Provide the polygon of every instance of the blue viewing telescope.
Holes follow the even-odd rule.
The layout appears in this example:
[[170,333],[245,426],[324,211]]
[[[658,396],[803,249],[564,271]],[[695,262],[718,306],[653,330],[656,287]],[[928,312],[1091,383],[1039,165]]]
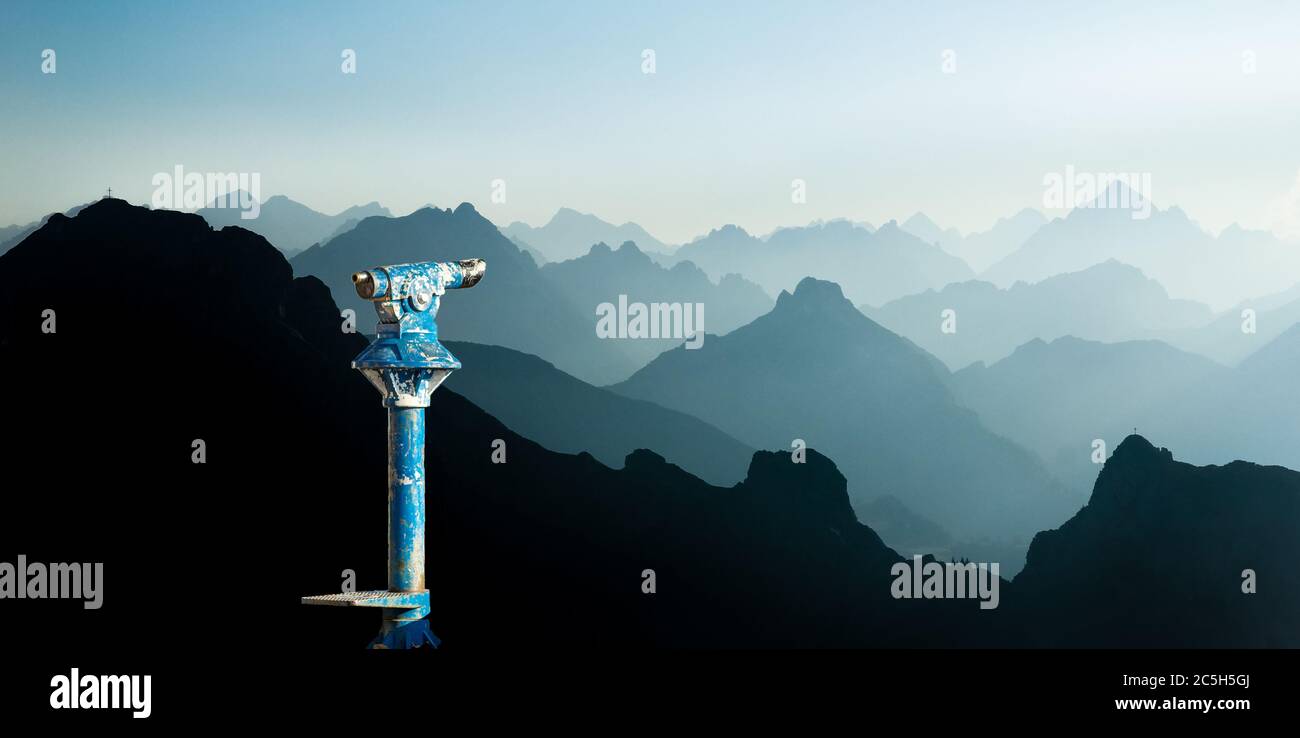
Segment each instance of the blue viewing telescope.
[[383,608],[383,628],[369,646],[380,650],[437,646],[441,643],[428,626],[429,595],[425,585],[425,428],[424,409],[429,405],[431,394],[453,370],[461,368],[460,362],[438,341],[436,315],[444,290],[472,287],[482,279],[487,265],[481,258],[453,262],[429,262],[376,267],[353,274],[352,279],[359,296],[373,302],[378,315],[377,338],[351,362],[381,393],[388,412],[389,491],[388,496],[388,589],[302,597],[303,604]]

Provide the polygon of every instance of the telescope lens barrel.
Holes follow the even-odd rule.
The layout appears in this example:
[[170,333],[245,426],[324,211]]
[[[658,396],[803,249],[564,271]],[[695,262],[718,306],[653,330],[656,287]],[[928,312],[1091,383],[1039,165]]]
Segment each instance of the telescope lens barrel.
[[359,296],[363,299],[371,300],[382,299],[388,291],[388,275],[381,270],[356,272],[351,276]]
[[480,281],[484,275],[486,270],[486,262],[481,259],[466,259],[458,262],[462,272],[462,279],[459,288],[468,288],[472,287]]

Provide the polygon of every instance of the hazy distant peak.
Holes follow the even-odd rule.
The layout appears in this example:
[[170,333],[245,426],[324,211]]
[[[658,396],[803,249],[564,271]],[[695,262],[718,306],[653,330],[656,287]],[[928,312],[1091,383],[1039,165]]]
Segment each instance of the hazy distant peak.
[[352,206],[340,213],[338,217],[362,219],[363,217],[377,216],[391,217],[393,213],[376,201],[372,201],[367,204]]
[[[428,206],[415,211],[403,218],[395,218],[396,221],[410,220],[414,222],[440,222],[447,220],[471,228],[473,232],[490,230],[497,233],[496,228],[469,203],[460,203],[455,209],[441,209],[434,206]],[[358,227],[364,226],[376,221],[368,219],[363,221]]]
[[1107,195],[1113,192],[1118,195],[1128,194],[1146,197],[1151,193],[1140,193],[1129,185],[1127,181],[1120,179],[1109,182],[1105,190],[1098,196]]
[[778,297],[776,305],[777,309],[793,306],[829,306],[838,307],[845,305],[852,306],[844,296],[841,287],[837,283],[818,279],[811,277],[804,277],[797,285],[793,293],[783,290]]
[[940,231],[944,230],[930,218],[922,212],[919,211],[910,217],[902,224],[902,228],[910,231],[914,229],[929,231]]
[[1013,355],[1023,352],[1032,352],[1039,349],[1045,348],[1050,344],[1040,337],[1036,337],[1018,347],[1013,351]]
[[1249,373],[1263,372],[1275,376],[1289,375],[1300,362],[1300,322],[1292,325],[1275,338],[1250,355],[1240,364],[1240,368]]
[[920,295],[941,294],[961,295],[965,296],[980,295],[984,296],[993,295],[1004,291],[992,282],[978,279],[972,279],[963,281],[950,283],[938,290],[932,288],[920,293]]
[[1003,228],[1017,227],[1030,229],[1040,227],[1049,222],[1046,216],[1036,208],[1027,207],[1012,215],[999,218],[990,230],[997,230]]
[[[734,272],[723,274],[718,282],[719,286],[733,285],[737,286],[741,285],[748,286],[755,284],[746,279],[742,274]],[[687,261],[679,262],[677,266],[684,264],[688,264],[695,269],[700,269],[693,262]]]
[[875,228],[869,221],[856,221],[843,217],[837,217],[828,219],[816,219],[809,222],[807,227],[812,228],[819,228],[826,225],[833,224],[842,224],[852,228],[859,228],[870,232],[874,232]]
[[621,243],[617,249],[613,248],[603,241],[593,244],[586,255],[577,258],[588,259],[616,259],[621,262],[640,263],[653,263],[652,259],[638,248],[635,242],[629,240]]
[[391,217],[391,213],[377,202],[350,207],[334,215],[322,213],[283,194],[272,195],[260,204],[257,218],[244,219],[242,210],[252,199],[246,191],[238,190],[216,197],[209,206],[201,209],[197,213],[213,227],[238,226],[257,233],[265,238],[287,255],[297,253],[314,245],[324,243],[356,226],[360,222],[372,216]]
[[[583,212],[567,207],[560,207],[544,227],[556,226],[569,227],[580,225],[596,225],[614,227],[613,224],[593,214]],[[629,226],[634,224],[624,222],[623,226]]]
[[585,213],[566,207],[560,207],[545,225],[534,227],[522,221],[515,221],[500,230],[509,237],[518,238],[546,255],[548,261],[559,262],[571,260],[587,255],[590,245],[600,241],[609,244],[620,244],[627,241],[634,241],[639,248],[651,252],[666,253],[671,249],[634,222],[626,222],[616,226],[592,214]]
[[581,212],[571,208],[565,207],[560,207],[552,217],[550,222],[562,221],[572,219],[583,219],[594,218],[595,216]]
[[[671,266],[668,270],[671,273],[675,273],[679,276],[683,276],[687,274],[693,275],[698,274],[707,280],[707,275],[699,267],[689,260],[683,260]],[[730,276],[739,278],[739,275],[727,275]],[[725,282],[725,278],[719,283]],[[742,282],[744,278],[740,278]]]
[[1095,286],[1099,285],[1111,292],[1127,287],[1146,286],[1158,291],[1160,295],[1168,297],[1168,291],[1160,282],[1146,275],[1140,268],[1112,257],[1098,263],[1076,271],[1069,271],[1047,277],[1036,282],[1017,281],[1007,289],[1008,293],[1066,285],[1091,284]]
[[843,232],[855,230],[867,230],[860,225],[846,219],[837,219],[817,221],[809,224],[806,228],[817,230],[824,232]]
[[713,229],[709,232],[709,237],[718,236],[733,236],[750,237],[750,235],[744,228],[734,224],[725,224],[719,228]]
[[[1075,281],[1079,278],[1097,280],[1113,286],[1118,282],[1136,283],[1141,282],[1148,282],[1159,285],[1157,281],[1147,276],[1141,269],[1137,267],[1112,257],[1093,265],[1074,272],[1067,272],[1049,277],[1035,284]],[[1016,284],[1025,285],[1024,281]],[[1164,288],[1160,286],[1162,293]]]
[[[216,197],[205,207],[210,208],[219,208],[236,209],[242,207],[241,202],[253,202],[258,200],[245,190],[237,190]],[[283,195],[277,195],[270,198],[265,202],[269,203],[277,198],[286,199]]]
[[1114,257],[1111,257],[1099,263],[1082,271],[1098,270],[1099,271],[1124,271],[1139,274],[1143,272],[1137,267],[1122,261]]
[[[1078,206],[1070,205],[1071,209],[1066,216],[1066,220],[1084,218],[1121,217],[1132,220],[1132,213],[1149,200],[1150,193],[1141,192],[1132,188],[1122,180],[1113,180],[1091,200],[1087,204]],[[1148,203],[1153,218],[1158,214],[1176,211],[1183,219],[1187,219],[1182,211],[1172,207],[1169,211],[1161,211],[1153,202]],[[1128,207],[1122,207],[1126,202]]]

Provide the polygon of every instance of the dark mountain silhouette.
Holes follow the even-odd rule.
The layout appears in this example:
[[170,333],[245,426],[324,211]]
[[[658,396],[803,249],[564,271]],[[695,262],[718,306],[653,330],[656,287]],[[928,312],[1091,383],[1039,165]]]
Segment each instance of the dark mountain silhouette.
[[582,256],[596,243],[621,243],[632,241],[647,251],[663,252],[671,250],[668,246],[652,236],[640,226],[631,222],[616,226],[590,214],[583,213],[567,208],[560,208],[547,224],[536,227],[517,221],[501,229],[502,233],[513,240],[521,241],[541,251],[550,261],[562,261]]
[[[38,221],[22,225],[15,225],[7,226],[0,230],[0,255],[4,254],[46,223],[53,214],[49,214]],[[69,217],[74,216],[88,204],[84,204],[73,207],[63,213]]]
[[[1132,265],[1165,286],[1172,295],[1205,303],[1220,310],[1257,294],[1289,288],[1300,278],[1300,248],[1294,243],[1284,243],[1268,232],[1228,228],[1217,239],[1200,228],[1179,208],[1160,209],[1153,206],[1146,219],[1134,219],[1130,208],[1077,208],[1039,228],[1021,247],[981,273],[979,278],[1007,288],[1017,281],[1037,282],[1057,274],[1076,272],[1111,259]],[[1118,182],[1096,199],[1102,202],[1118,202],[1127,188]]]
[[485,258],[493,277],[454,301],[447,300],[438,317],[441,337],[504,346],[543,357],[566,372],[596,385],[624,379],[638,366],[625,352],[628,341],[604,340],[597,336],[595,305],[576,305],[541,273],[535,263],[466,202],[453,210],[425,208],[400,218],[369,218],[323,245],[315,246],[292,258],[297,274],[318,276],[330,288],[341,307],[353,309],[362,320],[368,320],[374,307],[357,297],[349,275],[371,266],[433,260]]
[[[973,410],[990,429],[1039,454],[1057,476],[1077,488],[1090,489],[1100,467],[1092,461],[1092,442],[1100,438],[1111,448],[1135,427],[1170,433],[1165,423],[1167,407],[1194,400],[1205,388],[1232,382],[1228,368],[1153,340],[1107,344],[1065,336],[1046,343],[1038,338],[1016,349],[1011,355],[992,365],[975,364],[953,375],[950,384],[959,401]],[[1212,415],[1194,424],[1199,429],[1216,424]]]
[[540,358],[498,346],[448,341],[446,345],[468,370],[453,373],[444,386],[456,391],[519,433],[557,452],[576,453],[587,451],[605,465],[617,468],[634,449],[652,448],[670,462],[714,485],[732,485],[743,478],[755,450],[694,417],[644,401],[629,399],[605,389],[594,387],[565,373]]
[[805,276],[835,280],[855,303],[882,304],[899,297],[971,278],[974,274],[965,263],[931,243],[927,243],[904,231],[891,221],[874,232],[847,221],[834,221],[805,227],[780,229],[765,239],[755,238],[736,226],[726,226],[680,248],[672,255],[679,261],[689,260],[716,278],[728,273],[739,273],[758,284],[770,294],[792,289]]
[[1040,212],[1031,208],[1025,208],[1013,216],[999,219],[989,230],[964,235],[954,228],[943,229],[923,213],[916,213],[902,224],[901,228],[928,243],[935,243],[949,253],[960,258],[978,273],[1015,251],[1035,232],[1048,221]]
[[214,202],[197,213],[215,228],[237,226],[260,234],[287,255],[291,256],[317,243],[328,240],[345,229],[349,222],[358,222],[366,217],[377,216],[390,217],[391,213],[377,202],[351,207],[335,215],[326,215],[282,195],[271,196],[262,204],[257,218],[243,220],[239,207],[240,193],[225,196],[225,202]]
[[[263,237],[235,227],[214,231],[197,215],[132,207],[105,199],[72,218],[58,216],[0,260],[0,279],[15,286],[0,293],[0,366],[40,366],[40,392],[11,372],[1,386],[6,411],[24,419],[24,430],[4,446],[6,470],[33,470],[37,488],[12,475],[9,488],[33,490],[7,499],[0,535],[13,548],[37,553],[54,536],[72,543],[59,554],[106,562],[115,603],[95,619],[26,608],[12,617],[14,629],[76,630],[80,638],[38,644],[47,653],[84,653],[87,642],[135,657],[193,639],[193,619],[140,617],[157,603],[160,584],[217,575],[238,590],[203,601],[206,649],[232,649],[268,640],[267,628],[290,630],[264,658],[362,648],[378,627],[377,613],[302,607],[300,595],[339,590],[342,569],[356,570],[359,588],[383,587],[385,559],[385,416],[376,391],[348,365],[366,339],[338,330],[337,307],[319,279],[293,278],[289,264]],[[756,452],[744,480],[730,489],[710,486],[649,451],[634,451],[617,471],[586,455],[557,454],[519,436],[450,389],[442,388],[428,410],[428,573],[435,629],[449,650],[537,648],[539,634],[568,648],[598,645],[794,646],[973,645],[988,633],[966,624],[979,614],[973,601],[893,600],[889,567],[900,559],[852,515],[842,474],[815,450],[798,466],[784,453]],[[57,310],[57,333],[41,333],[41,310]],[[22,277],[59,271],[60,290]],[[507,442],[508,463],[490,462],[493,439]],[[656,571],[657,593],[642,594],[642,571]],[[125,326],[137,314],[151,316],[147,335]],[[206,464],[191,462],[195,438],[206,441]]]
[[804,278],[793,293],[781,293],[772,312],[725,336],[708,338],[698,350],[675,349],[662,355],[612,390],[690,413],[757,448],[788,448],[799,438],[833,456],[845,473],[855,506],[860,509],[876,497],[891,494],[917,513],[950,531],[959,540],[983,536],[1026,543],[1035,531],[1072,513],[1082,501],[1053,481],[1032,454],[987,430],[972,412],[959,406],[945,385],[946,372],[935,358],[865,317],[848,302],[834,283]]
[[[1184,647],[1299,647],[1300,633],[1294,626],[1300,616],[1300,579],[1293,561],[1296,541],[1300,539],[1300,472],[1238,461],[1222,466],[1197,467],[1175,460],[1169,450],[1156,448],[1140,435],[1126,437],[1101,470],[1088,505],[1058,529],[1042,532],[1033,540],[1024,570],[1015,578],[1006,609],[1032,643],[1043,646],[1179,648]],[[1243,593],[1243,570],[1253,570],[1257,578],[1257,593]]]
[[[719,334],[728,332],[771,310],[773,300],[757,286],[736,274],[725,275],[715,283],[701,270],[689,262],[681,262],[669,268],[659,265],[633,243],[627,241],[615,250],[599,242],[584,256],[566,261],[547,263],[540,273],[586,314],[593,315],[601,303],[618,304],[620,295],[626,295],[629,302],[656,303],[703,304],[704,331]],[[681,344],[685,336],[621,341],[621,348],[637,366],[642,366],[660,353]]]
[[[1151,338],[1166,332],[1202,326],[1213,318],[1210,309],[1201,303],[1170,299],[1162,286],[1133,267],[1111,260],[1077,272],[1050,277],[1034,284],[1018,283],[1005,290],[983,281],[963,282],[895,300],[879,308],[861,305],[862,312],[890,329],[904,335],[944,361],[953,370],[978,361],[990,363],[1006,357],[1014,348],[1034,339],[1052,340],[1065,335],[1101,341],[1118,341]],[[956,312],[956,332],[943,333],[945,309]]]

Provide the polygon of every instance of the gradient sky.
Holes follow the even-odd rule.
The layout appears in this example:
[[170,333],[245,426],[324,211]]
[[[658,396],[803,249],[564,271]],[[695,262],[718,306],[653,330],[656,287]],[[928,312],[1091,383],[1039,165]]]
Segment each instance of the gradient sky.
[[[1042,208],[1044,174],[1065,170],[1150,172],[1157,206],[1177,205],[1215,233],[1229,224],[1300,231],[1300,3],[921,3],[732,3],[36,2],[0,3],[0,226],[97,198],[108,187],[132,202],[149,202],[153,175],[180,165],[193,172],[260,172],[263,197],[282,193],[326,213],[376,199],[401,215],[429,202],[445,208],[468,200],[499,225],[520,219],[540,226],[562,205],[617,223],[634,219],[667,243],[685,241],[729,221],[755,232],[837,216],[878,223],[922,210],[943,225],[976,231],[1026,206]],[[358,74],[341,74],[341,50],[356,49]],[[807,181],[807,203],[791,204],[790,181]],[[57,74],[41,74],[41,52],[57,51]],[[490,203],[490,182],[505,179],[507,202]],[[641,73],[645,48],[656,50],[656,74]],[[957,73],[941,72],[943,50],[956,51]],[[1256,74],[1242,73],[1244,51],[1255,53]]]

